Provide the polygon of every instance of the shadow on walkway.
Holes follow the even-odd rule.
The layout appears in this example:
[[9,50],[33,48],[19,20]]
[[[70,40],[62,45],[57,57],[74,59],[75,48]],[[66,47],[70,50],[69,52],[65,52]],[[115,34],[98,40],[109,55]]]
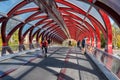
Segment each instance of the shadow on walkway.
[[[95,67],[94,69],[93,63],[91,63],[92,62],[88,59],[86,59],[78,57],[73,56],[69,56],[70,59],[76,59],[81,60],[90,61],[90,64],[92,65],[93,69],[90,69],[86,67],[81,65],[82,64],[77,64],[70,62],[66,62],[59,59],[63,59],[67,56],[66,55],[58,53],[56,54],[64,57],[58,57],[60,56],[56,57],[52,56],[57,53],[55,53],[55,52],[51,54],[46,58],[42,59],[41,58],[40,62],[36,63],[31,62],[27,64],[27,66],[31,66],[31,68],[30,69],[26,71],[21,75],[15,79],[9,76],[7,76],[4,78],[2,79],[5,80],[22,80],[23,76],[24,77],[31,72],[36,68],[39,67],[51,73],[55,76],[58,77],[59,75],[59,73],[58,72],[54,70],[49,68],[49,67],[58,68],[65,68],[74,69],[80,71],[81,70],[89,73],[99,77],[99,78],[101,77],[97,75],[95,71],[96,69]],[[70,77],[70,76],[63,74],[66,79],[67,80],[75,80]],[[13,63],[11,64],[18,65],[22,65],[19,63]],[[81,80],[81,77],[79,73],[79,79]],[[14,59],[21,60],[21,59],[14,58]],[[83,55],[81,54],[80,54],[78,55]],[[40,75],[38,74],[37,74],[35,75]],[[7,64],[9,64],[8,62]]]

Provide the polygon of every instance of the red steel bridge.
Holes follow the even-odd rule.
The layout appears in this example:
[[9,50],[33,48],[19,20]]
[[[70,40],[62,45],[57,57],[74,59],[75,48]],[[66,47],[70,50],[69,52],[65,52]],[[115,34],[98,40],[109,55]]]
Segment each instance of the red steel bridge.
[[[111,20],[115,22],[120,28],[120,0],[0,0],[0,17],[1,41],[2,45],[1,46],[0,69],[0,78],[4,80],[120,80],[120,59],[113,56],[113,37]],[[87,38],[86,43],[86,54],[84,55],[82,54],[82,50],[76,47],[72,47],[56,46],[51,45],[48,51],[48,58],[41,58],[40,40],[42,36],[48,39],[52,40],[52,42],[58,44],[62,44],[64,40],[71,39],[78,40],[82,41],[85,36]],[[18,39],[17,50],[13,50],[9,43],[12,37],[18,30]],[[105,51],[102,51],[101,48],[102,41],[101,40],[101,32],[105,40],[106,48],[105,46]],[[27,36],[28,44],[23,44]],[[90,46],[93,49],[90,52]]]

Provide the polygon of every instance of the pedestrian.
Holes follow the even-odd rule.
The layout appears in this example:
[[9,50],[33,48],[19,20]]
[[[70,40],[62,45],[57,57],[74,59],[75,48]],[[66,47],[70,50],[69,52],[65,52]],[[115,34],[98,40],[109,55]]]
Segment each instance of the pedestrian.
[[80,45],[80,41],[81,40],[77,41],[77,47],[81,49]]
[[82,51],[84,55],[85,53],[85,46],[86,42],[85,37],[82,41]]
[[43,39],[41,43],[42,47],[42,51],[45,55],[46,58],[47,56],[47,51],[48,43],[46,39]]
[[48,44],[48,48],[50,48],[50,46],[51,40],[49,39],[47,40]]
[[69,46],[72,46],[72,44],[70,40],[68,43]]

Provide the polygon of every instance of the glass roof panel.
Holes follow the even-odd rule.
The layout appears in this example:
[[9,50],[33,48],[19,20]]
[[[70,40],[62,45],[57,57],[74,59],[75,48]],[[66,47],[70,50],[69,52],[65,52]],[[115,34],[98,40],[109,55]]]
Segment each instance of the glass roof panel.
[[38,15],[34,17],[40,16],[44,16],[48,14],[44,13],[40,13],[39,15]]
[[45,24],[41,24],[38,26],[37,27],[41,28],[48,23],[43,23]]
[[41,28],[35,27],[32,32],[32,35],[39,29]]
[[81,24],[83,23],[79,20],[77,20],[73,18],[72,19],[80,23]]
[[90,6],[90,5],[84,2],[77,0],[64,0],[70,3],[75,5],[80,8],[84,11],[87,12]]
[[38,7],[34,2],[32,2],[24,6],[20,9],[18,10],[24,10],[25,9]]
[[40,36],[41,32],[41,30],[39,33]]
[[36,20],[29,22],[29,23],[34,25],[39,21],[43,19],[40,19]]
[[14,18],[18,18],[22,20],[23,21],[36,12],[35,10],[34,12],[30,12],[18,15],[13,17]]
[[23,27],[22,34],[23,34],[32,26],[27,24]]
[[49,18],[51,19],[47,19],[44,21],[51,21],[53,19]]
[[0,12],[2,12],[6,14],[15,6],[19,3],[23,1],[24,0],[3,0],[1,1],[0,2]]
[[51,32],[48,30],[44,33],[45,36],[48,32],[49,33]]
[[84,19],[84,15],[79,14],[79,13],[68,11],[69,12],[81,18],[82,19]]
[[41,33],[46,30],[48,30],[46,29],[50,27],[46,27],[41,29]]
[[[1,27],[2,23],[0,23],[0,29]],[[0,31],[1,31],[2,30],[0,30]]]
[[6,30],[6,34],[7,34],[16,26],[21,22],[11,19],[9,19],[8,23],[7,21]]
[[60,7],[63,7],[70,8],[70,7],[60,3],[58,3],[56,4]]
[[39,32],[39,36],[44,30],[45,29],[41,29],[40,34]]
[[110,22],[112,26],[115,22],[109,15]]
[[82,25],[87,28],[89,28],[83,23]]
[[94,29],[94,27],[88,18],[85,18],[85,22],[86,20]]
[[54,30],[51,28],[44,33],[46,34],[51,32],[51,30]]
[[89,13],[91,15],[95,18],[103,25],[104,29],[106,29],[105,26],[104,22],[101,16],[98,12],[93,6]]

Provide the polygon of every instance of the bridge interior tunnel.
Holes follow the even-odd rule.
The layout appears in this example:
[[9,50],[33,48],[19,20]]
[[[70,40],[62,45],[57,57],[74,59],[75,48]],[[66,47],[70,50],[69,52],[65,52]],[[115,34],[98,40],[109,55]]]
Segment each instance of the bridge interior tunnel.
[[[46,38],[51,40],[54,42],[62,44],[63,41],[67,39],[73,39],[77,41],[80,40],[80,41],[85,37],[87,37],[87,44],[91,45],[100,49],[101,47],[101,34],[102,32],[104,38],[106,42],[105,42],[107,46],[107,52],[112,55],[112,30],[111,19],[116,22],[119,27],[120,25],[120,7],[119,5],[120,1],[118,0],[110,1],[112,0],[107,1],[95,0],[3,0],[1,1],[0,2],[0,18],[1,32],[2,50],[2,54],[6,53],[6,51],[10,51],[8,52],[13,53],[9,44],[9,43],[14,34],[16,34],[19,36],[15,37],[18,45],[19,45],[19,50],[25,50],[26,47],[24,41],[27,39],[28,44],[30,49],[36,47],[34,46],[39,47],[39,45],[41,37],[46,37]],[[34,41],[35,43],[37,45],[34,45]]]

